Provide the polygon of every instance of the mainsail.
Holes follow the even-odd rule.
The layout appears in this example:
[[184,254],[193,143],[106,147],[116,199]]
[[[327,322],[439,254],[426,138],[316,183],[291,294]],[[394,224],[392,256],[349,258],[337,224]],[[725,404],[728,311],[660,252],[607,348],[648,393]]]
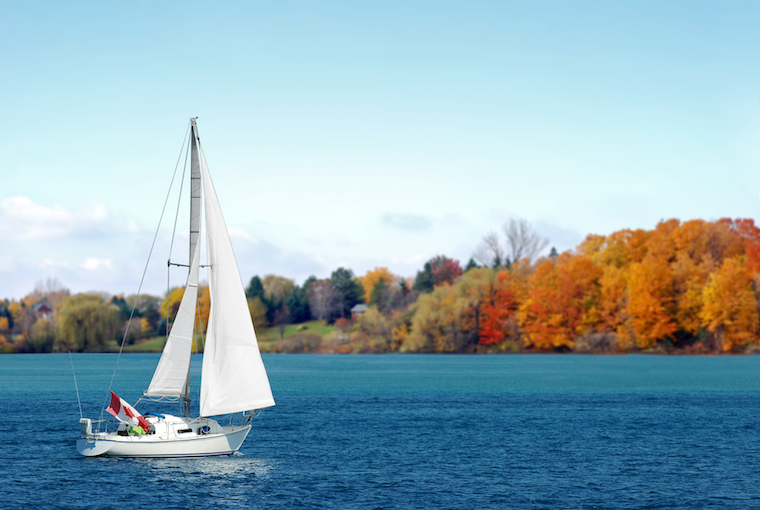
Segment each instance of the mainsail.
[[160,360],[148,389],[144,392],[144,396],[157,397],[187,398],[189,391],[188,385],[189,381],[190,360],[196,311],[200,253],[199,239],[201,220],[201,180],[195,119],[191,119],[191,164],[190,199],[190,231],[189,274],[183,297]]
[[187,387],[196,311],[200,250],[200,243],[197,243],[192,259],[186,287],[175,319],[158,365],[148,389],[144,392],[144,396],[155,397],[187,397],[188,393]]
[[208,270],[211,304],[203,358],[200,401],[200,416],[210,416],[264,408],[275,405],[268,379],[260,354],[243,287],[233,250],[202,149],[199,149],[201,162],[206,218]]

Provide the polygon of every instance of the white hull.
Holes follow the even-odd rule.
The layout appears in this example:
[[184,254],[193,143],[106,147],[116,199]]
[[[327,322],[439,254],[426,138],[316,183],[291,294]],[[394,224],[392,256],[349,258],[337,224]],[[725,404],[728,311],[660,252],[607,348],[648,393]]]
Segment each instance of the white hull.
[[238,451],[250,430],[250,425],[242,427],[224,427],[224,429],[235,429],[219,434],[182,438],[162,439],[149,436],[119,436],[112,434],[94,435],[90,437],[82,437],[77,439],[77,448],[80,454],[87,456],[130,457],[152,458],[173,457],[197,457],[229,455]]
[[[89,457],[97,456],[155,458],[198,457],[229,455],[239,450],[251,428],[251,423],[234,426],[220,426],[213,420],[202,419],[189,423],[167,415],[169,423],[162,429],[159,424],[159,433],[146,435],[120,435],[116,433],[86,433],[77,439],[77,448],[80,454]],[[198,434],[198,427],[208,425],[211,431],[203,435]],[[186,433],[175,433],[185,427],[189,427]]]

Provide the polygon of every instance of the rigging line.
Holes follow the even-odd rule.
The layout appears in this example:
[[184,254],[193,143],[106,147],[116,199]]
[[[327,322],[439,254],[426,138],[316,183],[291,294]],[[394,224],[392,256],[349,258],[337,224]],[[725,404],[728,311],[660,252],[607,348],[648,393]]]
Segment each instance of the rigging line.
[[[166,335],[168,341],[170,327],[169,320],[169,305],[170,283],[170,279],[171,257],[173,249],[173,245],[175,238],[178,219],[181,203],[182,193],[187,167],[187,161],[188,155],[191,150],[190,137],[187,137],[188,144],[185,154],[185,159],[183,163],[183,171],[178,198],[177,209],[175,213],[175,217],[171,239],[169,251],[167,274],[167,288],[166,311]],[[183,150],[184,148],[184,141],[183,143]]]
[[[185,154],[185,160],[183,164],[183,170],[182,179],[180,182],[180,187],[177,206],[172,234],[171,242],[169,252],[169,260],[171,259],[171,255],[173,250],[173,245],[175,237],[180,207],[181,205],[182,192],[184,184],[187,167],[187,160],[188,154],[191,149],[191,145],[192,144],[188,143],[187,150]],[[189,136],[188,141],[189,143]],[[184,143],[183,146],[184,149]]]
[[[110,393],[123,349],[129,331],[129,327],[134,314],[139,296],[142,288],[149,264],[156,242],[160,227],[166,208],[177,172],[182,154],[185,149],[185,139],[187,139],[187,132],[190,128],[190,123],[188,123],[188,127],[183,137],[183,141],[182,145],[170,184],[169,190],[166,197],[154,236],[138,289],[130,314],[122,341],[120,347],[116,363],[109,386],[109,394],[106,401],[110,398]],[[101,410],[101,419],[102,421],[103,410]]]
[[72,369],[72,371],[74,378],[75,386],[79,408],[80,414],[80,419],[83,419],[83,415],[80,397],[75,373],[74,368],[73,361],[70,350],[68,352]]

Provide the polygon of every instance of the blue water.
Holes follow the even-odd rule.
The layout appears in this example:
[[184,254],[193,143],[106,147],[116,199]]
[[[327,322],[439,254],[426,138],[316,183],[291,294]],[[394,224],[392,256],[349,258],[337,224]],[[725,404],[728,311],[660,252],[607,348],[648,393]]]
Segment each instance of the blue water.
[[[478,356],[396,355],[338,356],[304,355],[268,355],[264,357],[278,406],[262,411],[238,456],[190,460],[127,460],[80,457],[75,448],[79,415],[69,355],[0,355],[0,457],[5,465],[0,480],[0,508],[126,509],[253,508],[483,508],[551,509],[702,508],[740,509],[760,507],[760,357],[693,357],[530,355]],[[85,416],[99,417],[116,361],[116,355],[81,354],[73,356]],[[155,354],[122,355],[113,387],[126,400],[135,402],[148,383],[158,358]],[[198,388],[198,372],[193,371],[193,388]]]

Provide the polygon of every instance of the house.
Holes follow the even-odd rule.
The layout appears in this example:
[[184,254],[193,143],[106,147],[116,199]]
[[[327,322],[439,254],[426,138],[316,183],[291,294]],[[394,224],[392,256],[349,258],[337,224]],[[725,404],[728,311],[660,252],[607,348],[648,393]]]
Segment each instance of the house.
[[368,309],[367,305],[363,304],[356,304],[351,310],[352,321],[353,320],[354,320],[365,313]]
[[38,318],[44,318],[46,319],[52,316],[53,310],[44,302],[37,302],[32,308]]

